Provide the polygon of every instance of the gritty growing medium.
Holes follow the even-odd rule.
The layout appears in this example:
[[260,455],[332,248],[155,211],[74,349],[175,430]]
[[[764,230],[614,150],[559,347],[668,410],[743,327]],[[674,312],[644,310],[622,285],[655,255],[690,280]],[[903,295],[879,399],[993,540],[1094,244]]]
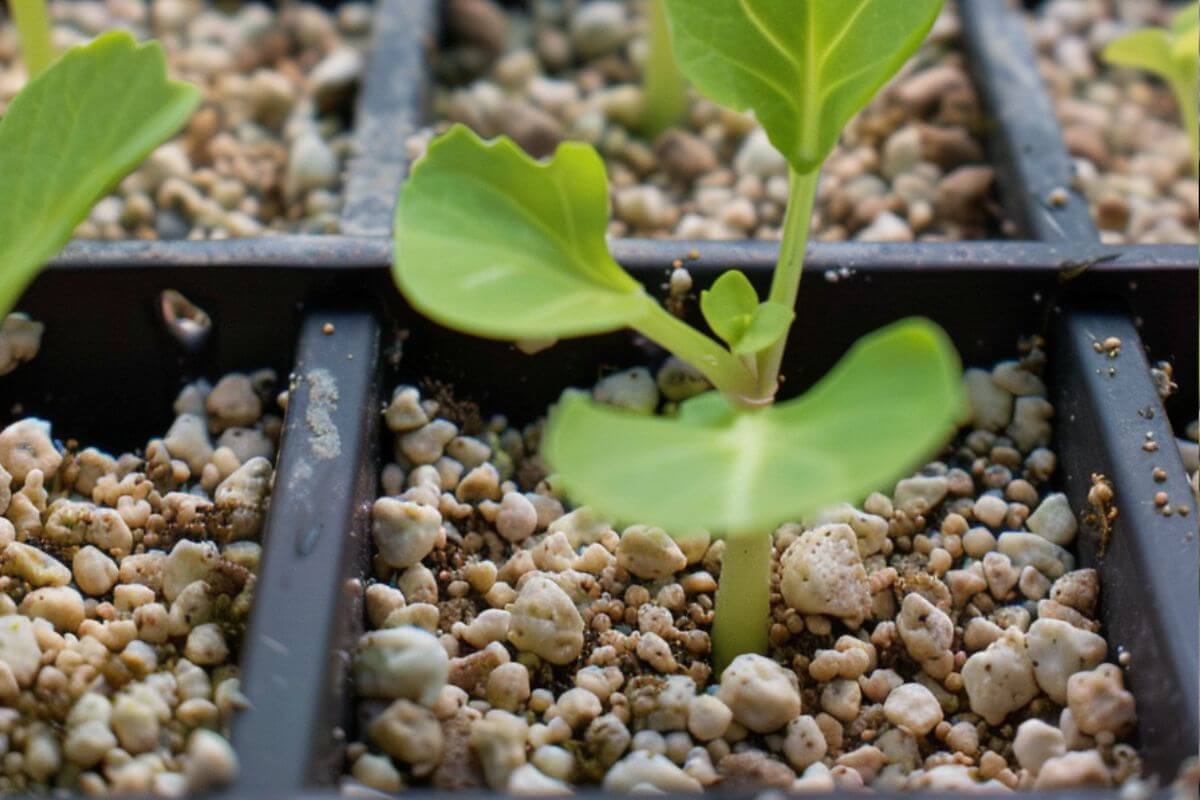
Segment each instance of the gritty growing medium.
[[[417,133],[409,144],[414,155],[422,152],[434,133],[461,122],[486,138],[506,134],[535,157],[548,156],[562,140],[588,141],[604,155],[611,185],[613,216],[608,232],[614,236],[669,236],[685,239],[779,238],[788,196],[787,163],[754,119],[692,94],[681,122],[654,136],[640,130],[645,100],[641,78],[648,51],[642,0],[593,0],[583,3],[541,3],[532,14],[491,0],[448,0],[444,3],[447,41],[439,55],[433,104],[438,124]],[[950,3],[912,63],[849,125],[841,143],[829,157],[816,201],[813,237],[822,240],[892,241],[979,239],[995,235],[1004,224],[994,195],[995,171],[987,164],[982,136],[987,126],[966,69],[954,6]]]
[[[1001,791],[1136,783],[1141,763],[1127,740],[1137,719],[1122,667],[1106,662],[1108,648],[1096,617],[1100,588],[1096,571],[1079,567],[1070,549],[1078,531],[1075,511],[1054,487],[1056,464],[1041,350],[1031,342],[1020,359],[965,372],[972,418],[938,460],[858,505],[831,508],[807,524],[786,523],[774,533],[769,654],[740,656],[717,678],[709,665],[714,598],[725,543],[704,533],[677,540],[649,525],[615,528],[587,507],[572,508],[556,490],[537,454],[541,422],[517,429],[500,416],[486,421],[455,403],[400,385],[383,413],[395,444],[372,515],[375,579],[364,591],[368,628],[353,658],[362,725],[349,748],[344,790],[396,792],[412,785],[558,795],[589,785],[620,792],[699,792],[710,787],[770,787],[789,791],[894,790]],[[594,387],[595,398],[642,413],[661,411],[706,388],[704,381],[672,358],[655,374],[641,367],[607,376]]]
[[235,776],[239,765],[227,737],[232,715],[246,703],[239,689],[238,643],[248,615],[262,550],[258,540],[268,502],[282,418],[274,407],[276,377],[270,370],[189,384],[174,401],[175,420],[163,437],[151,439],[142,451],[113,456],[95,448],[54,439],[50,422],[31,417],[16,420],[0,431],[0,717],[0,795],[41,793],[53,789],[90,795],[119,794],[177,796],[221,785]]

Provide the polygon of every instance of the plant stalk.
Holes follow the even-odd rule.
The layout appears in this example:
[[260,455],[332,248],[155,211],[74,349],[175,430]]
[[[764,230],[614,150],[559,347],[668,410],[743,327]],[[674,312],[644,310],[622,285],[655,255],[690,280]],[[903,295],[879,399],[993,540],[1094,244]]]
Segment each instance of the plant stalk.
[[23,58],[29,78],[34,78],[52,62],[55,56],[45,0],[10,0],[10,10],[19,35]]
[[[773,274],[769,299],[794,310],[801,280],[812,214],[819,177],[819,168],[802,174],[789,166],[789,196],[778,260]],[[758,384],[759,396],[768,402],[772,401],[777,391],[779,371],[787,341],[786,335],[759,356]]]
[[710,338],[668,312],[651,297],[647,296],[647,313],[632,325],[634,329],[697,369],[719,390],[739,407],[754,407],[757,388],[755,378],[738,357]]
[[1184,126],[1188,134],[1191,146],[1193,174],[1200,174],[1200,117],[1193,113],[1196,88],[1194,81],[1191,86],[1175,87],[1176,100]]
[[644,104],[643,132],[651,139],[680,122],[688,111],[687,83],[675,60],[670,39],[668,22],[664,0],[647,0],[650,29],[648,54],[643,73]]
[[718,675],[737,656],[747,653],[765,653],[768,645],[770,559],[773,552],[773,536],[757,533],[726,538],[717,592],[712,634],[715,668]]

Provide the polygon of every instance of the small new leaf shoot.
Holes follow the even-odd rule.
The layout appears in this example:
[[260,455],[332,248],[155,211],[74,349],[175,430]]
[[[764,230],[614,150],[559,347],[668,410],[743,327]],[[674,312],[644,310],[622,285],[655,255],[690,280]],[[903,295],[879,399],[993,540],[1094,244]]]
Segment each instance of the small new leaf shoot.
[[157,43],[138,45],[128,33],[116,32],[102,35],[86,45],[72,48],[23,88],[0,121],[0,269],[0,316],[8,312],[44,263],[61,249],[92,206],[156,147],[180,129],[200,100],[199,91],[190,85],[168,80],[162,49]]
[[743,272],[732,270],[720,276],[709,289],[701,292],[700,305],[703,316],[715,333],[730,346],[731,351],[737,355],[752,355],[770,346],[785,335],[794,317],[794,312],[785,306],[772,302],[759,303],[757,294]]
[[731,270],[722,274],[709,289],[702,291],[700,297],[700,307],[705,320],[716,334],[727,343],[732,344],[741,338],[749,324],[751,318],[759,303],[759,298],[749,280],[741,271]]
[[1200,124],[1197,94],[1200,65],[1200,4],[1192,4],[1179,11],[1173,18],[1169,28],[1149,28],[1133,31],[1111,41],[1103,50],[1103,57],[1110,64],[1148,71],[1165,80],[1172,90],[1191,143],[1194,169],[1200,164]]
[[51,63],[55,56],[46,0],[10,0],[9,6],[20,39],[22,56],[29,79],[35,77]]

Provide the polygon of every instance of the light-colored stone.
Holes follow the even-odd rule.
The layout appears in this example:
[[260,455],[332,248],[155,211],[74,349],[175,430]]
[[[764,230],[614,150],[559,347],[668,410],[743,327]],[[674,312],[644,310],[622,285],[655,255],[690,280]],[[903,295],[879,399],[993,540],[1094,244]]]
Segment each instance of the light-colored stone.
[[853,529],[846,524],[830,524],[805,532],[787,548],[780,560],[780,588],[787,606],[804,614],[824,614],[841,618],[850,628],[858,627],[870,613],[870,596],[868,578],[858,551],[858,540]]
[[747,729],[760,733],[769,733],[779,730],[802,712],[797,677],[771,659],[755,654],[743,654],[734,659],[722,673],[720,686],[716,695],[731,711],[735,720]]

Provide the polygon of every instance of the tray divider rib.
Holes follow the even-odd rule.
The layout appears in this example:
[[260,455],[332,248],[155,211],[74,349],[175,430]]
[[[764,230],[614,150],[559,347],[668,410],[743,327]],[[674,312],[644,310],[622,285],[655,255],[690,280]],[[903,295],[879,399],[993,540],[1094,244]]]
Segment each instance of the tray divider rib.
[[233,741],[241,760],[241,772],[232,794],[297,793],[308,787],[334,785],[343,765],[344,732],[347,719],[348,654],[362,627],[361,576],[367,573],[369,508],[374,496],[379,410],[379,325],[373,314],[356,310],[309,311],[302,327],[270,509],[264,536],[264,556],[243,655],[243,691],[253,704],[236,718]]

